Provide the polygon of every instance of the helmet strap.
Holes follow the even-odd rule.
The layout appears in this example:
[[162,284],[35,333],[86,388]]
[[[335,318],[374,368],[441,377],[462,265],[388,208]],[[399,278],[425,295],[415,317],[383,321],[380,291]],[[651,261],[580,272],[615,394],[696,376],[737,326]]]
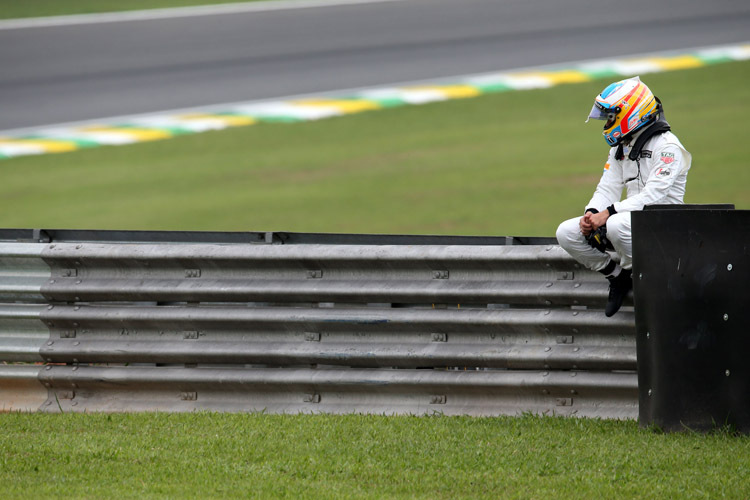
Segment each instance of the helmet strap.
[[[642,132],[638,137],[628,155],[628,158],[632,161],[637,160],[640,156],[641,152],[647,141],[656,135],[660,135],[672,129],[663,116],[659,114],[659,118]],[[623,143],[621,142],[618,146],[614,157],[618,160],[623,160],[624,156]]]

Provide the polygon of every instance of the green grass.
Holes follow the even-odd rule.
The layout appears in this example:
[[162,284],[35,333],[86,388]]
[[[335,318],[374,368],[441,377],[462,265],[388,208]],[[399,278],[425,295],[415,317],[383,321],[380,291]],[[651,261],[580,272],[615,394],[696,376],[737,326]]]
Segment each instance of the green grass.
[[228,3],[239,3],[258,0],[0,0],[0,19],[22,18],[112,12],[134,10],[179,7]]
[[0,415],[0,479],[4,498],[233,498],[589,498],[750,498],[750,437],[721,432],[705,435],[686,433],[667,435],[640,429],[632,422],[530,417],[510,418],[341,416],[287,416],[201,413],[195,414],[68,415],[16,414]]
[[[580,213],[591,196],[608,151],[597,123],[583,123],[593,97],[608,82],[604,80],[543,90],[493,94],[473,99],[391,109],[315,122],[292,124],[264,124],[123,147],[104,147],[71,153],[0,160],[0,227],[271,231],[552,236],[559,221]],[[668,121],[694,158],[685,201],[689,203],[735,203],[738,208],[750,209],[750,174],[743,137],[746,120],[744,110],[750,96],[750,61],[654,75],[645,79],[665,103]]]

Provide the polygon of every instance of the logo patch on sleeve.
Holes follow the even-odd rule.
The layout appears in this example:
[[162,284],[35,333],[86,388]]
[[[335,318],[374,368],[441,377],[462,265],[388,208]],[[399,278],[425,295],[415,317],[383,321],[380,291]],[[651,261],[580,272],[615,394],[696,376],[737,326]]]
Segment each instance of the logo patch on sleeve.
[[642,150],[641,153],[640,157],[643,158],[651,158],[652,156],[652,151],[648,150]]
[[661,155],[660,159],[663,163],[667,164],[671,164],[674,160],[674,153],[664,152]]
[[609,170],[610,166],[610,164],[609,163],[605,163],[604,170],[605,171]]
[[656,176],[659,176],[666,177],[671,175],[671,170],[666,168],[661,168],[657,171]]

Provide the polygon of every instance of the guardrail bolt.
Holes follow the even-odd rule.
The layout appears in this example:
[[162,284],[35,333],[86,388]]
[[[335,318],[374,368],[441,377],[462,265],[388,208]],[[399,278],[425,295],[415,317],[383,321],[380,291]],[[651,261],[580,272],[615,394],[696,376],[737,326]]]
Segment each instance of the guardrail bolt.
[[447,342],[448,338],[446,333],[433,333],[431,337],[432,338],[432,342]]
[[319,403],[321,399],[321,398],[320,394],[316,393],[311,393],[313,394],[306,394],[304,397],[303,402],[310,403]]
[[725,376],[728,377],[730,376],[730,371],[728,368],[725,372]]
[[197,399],[197,392],[181,392],[180,397],[181,400],[188,401],[196,401]]
[[724,321],[728,321],[729,317],[729,316],[726,312],[723,316]]
[[433,395],[430,400],[430,404],[446,404],[447,399],[446,395]]
[[323,271],[321,270],[308,270],[307,273],[307,278],[310,279],[319,279],[323,277]]
[[733,269],[733,265],[731,263],[727,265],[727,270],[730,271]]

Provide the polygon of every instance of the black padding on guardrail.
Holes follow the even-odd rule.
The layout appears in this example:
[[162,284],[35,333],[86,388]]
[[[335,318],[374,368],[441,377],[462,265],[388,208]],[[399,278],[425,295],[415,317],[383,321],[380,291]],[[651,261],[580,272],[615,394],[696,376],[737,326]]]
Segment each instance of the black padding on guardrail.
[[634,276],[639,392],[639,419],[642,426],[655,425],[667,431],[690,429],[704,430],[729,424],[744,432],[750,432],[750,291],[750,211],[686,206],[681,209],[656,209],[633,213],[632,219],[634,242]]

